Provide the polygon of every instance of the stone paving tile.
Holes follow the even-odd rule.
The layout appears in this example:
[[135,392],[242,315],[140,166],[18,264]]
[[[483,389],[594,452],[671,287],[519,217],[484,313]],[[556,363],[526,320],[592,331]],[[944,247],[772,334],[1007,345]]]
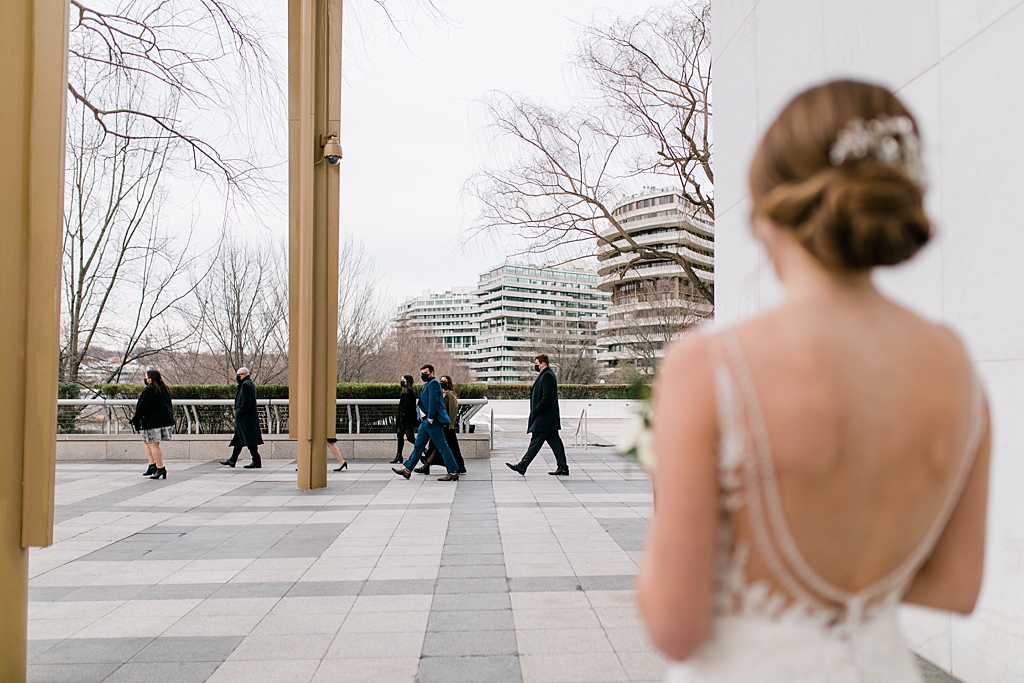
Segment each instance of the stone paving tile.
[[418,683],[477,683],[484,681],[491,683],[521,683],[523,679],[520,673],[519,658],[511,655],[497,655],[499,656],[427,657],[421,661],[417,678]]
[[[139,482],[140,467],[118,463],[59,463],[55,545],[31,553],[29,681],[91,683],[157,682],[388,683],[542,683],[661,680],[666,663],[650,642],[637,616],[633,588],[651,502],[647,476],[606,449],[569,449],[570,478],[545,476],[555,466],[546,450],[524,479],[503,467],[527,447],[520,427],[499,434],[499,447],[488,461],[472,461],[469,473],[454,486],[418,476],[409,481],[394,477],[386,464],[357,462],[342,474],[331,473],[327,490],[296,491],[292,461],[268,461],[262,471],[227,470],[212,463],[171,462],[167,482]],[[948,682],[923,664],[930,680]]]

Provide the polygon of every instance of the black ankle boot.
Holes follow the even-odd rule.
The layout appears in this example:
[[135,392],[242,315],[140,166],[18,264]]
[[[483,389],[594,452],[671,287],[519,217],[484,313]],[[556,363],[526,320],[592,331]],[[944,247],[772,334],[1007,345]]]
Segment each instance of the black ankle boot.
[[146,471],[144,472],[143,476],[150,476],[156,472],[157,468],[154,463],[150,463]]
[[166,468],[155,468],[155,473],[149,478],[156,480],[161,479],[166,479],[167,473]]
[[396,454],[396,455],[390,464],[398,464],[404,462],[401,454]]

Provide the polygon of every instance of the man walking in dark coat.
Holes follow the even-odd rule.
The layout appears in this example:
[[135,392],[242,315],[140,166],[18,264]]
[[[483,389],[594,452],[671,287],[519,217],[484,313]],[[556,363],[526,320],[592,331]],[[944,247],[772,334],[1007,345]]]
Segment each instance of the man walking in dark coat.
[[443,426],[453,422],[444,407],[443,392],[432,365],[424,364],[421,369],[421,378],[424,384],[420,394],[418,410],[421,420],[417,436],[411,456],[400,468],[392,468],[393,471],[408,480],[426,446],[428,439],[437,447],[441,454],[448,474],[438,480],[443,481],[459,481],[459,468],[443,432]]
[[234,448],[231,457],[219,464],[231,467],[235,467],[237,459],[243,448],[248,448],[252,458],[252,462],[243,468],[250,469],[256,469],[261,468],[261,460],[257,445],[263,444],[257,409],[257,394],[255,384],[251,379],[247,368],[243,367],[238,369],[236,379],[239,385],[234,404],[235,416],[235,429],[233,438],[229,444]]
[[560,428],[560,417],[558,404],[557,381],[554,373],[549,366],[549,360],[547,354],[537,354],[534,359],[534,368],[539,374],[533,385],[531,392],[531,407],[527,431],[532,434],[531,442],[521,461],[517,464],[505,463],[509,468],[524,476],[527,468],[538,453],[543,443],[547,442],[555,456],[557,464],[556,470],[548,473],[557,476],[567,476],[569,472],[564,447],[558,432]]

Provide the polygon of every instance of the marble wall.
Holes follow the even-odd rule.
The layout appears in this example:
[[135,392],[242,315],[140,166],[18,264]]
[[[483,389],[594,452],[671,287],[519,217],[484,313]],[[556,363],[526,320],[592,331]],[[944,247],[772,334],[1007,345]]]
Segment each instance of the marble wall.
[[908,638],[920,653],[969,683],[1024,681],[1024,421],[1018,411],[1024,411],[1024,137],[1024,1],[1009,0],[712,0],[715,116],[717,320],[727,323],[761,312],[779,298],[779,286],[749,229],[746,169],[759,135],[787,100],[810,84],[837,77],[856,77],[883,83],[895,89],[916,115],[922,130],[929,187],[927,206],[940,234],[912,263],[878,273],[877,280],[888,293],[923,314],[953,327],[966,341],[993,405],[994,448],[985,579],[978,608],[967,618],[907,608],[902,618]]

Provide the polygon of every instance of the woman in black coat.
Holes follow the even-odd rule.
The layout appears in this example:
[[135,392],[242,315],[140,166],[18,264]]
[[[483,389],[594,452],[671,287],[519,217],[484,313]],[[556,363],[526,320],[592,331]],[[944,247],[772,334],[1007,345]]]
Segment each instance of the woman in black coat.
[[146,385],[138,399],[134,414],[130,422],[142,434],[149,465],[144,475],[154,479],[166,478],[166,470],[163,464],[160,442],[172,439],[174,421],[172,403],[170,393],[159,372],[151,369],[146,372],[145,381]]
[[411,443],[415,443],[415,431],[419,424],[416,406],[416,398],[413,388],[413,376],[404,374],[400,381],[402,387],[396,420],[397,430],[397,453],[391,464],[402,463],[404,459],[402,454],[405,440]]

